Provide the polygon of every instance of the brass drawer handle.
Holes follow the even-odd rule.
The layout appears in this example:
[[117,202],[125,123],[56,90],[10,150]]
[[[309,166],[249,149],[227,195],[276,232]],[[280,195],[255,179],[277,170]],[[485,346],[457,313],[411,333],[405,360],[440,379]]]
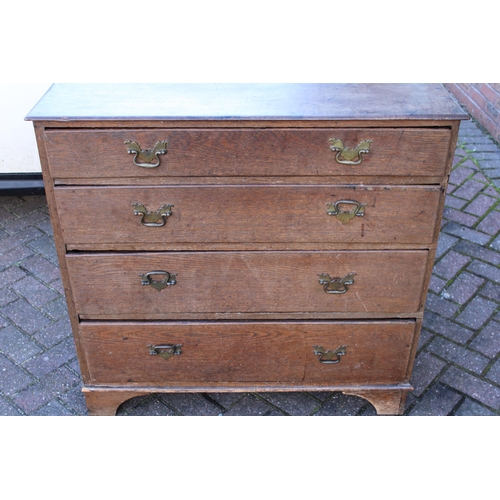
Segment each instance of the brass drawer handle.
[[[355,217],[363,217],[365,214],[365,205],[353,200],[338,200],[335,204],[327,203],[327,214],[329,215],[336,216],[344,225]],[[339,207],[339,205],[354,205],[354,208],[352,210],[342,211]]]
[[171,210],[174,205],[170,204],[163,205],[160,209],[155,212],[149,212],[143,204],[135,203],[131,203],[134,208],[134,215],[137,216],[141,215],[141,224],[145,226],[152,227],[160,227],[166,225],[166,217],[170,217],[172,214],[172,210]]
[[348,285],[353,285],[355,273],[350,273],[342,278],[336,277],[332,278],[327,274],[319,274],[319,283],[323,286],[324,292],[332,294],[342,294],[348,292]]
[[347,345],[342,345],[336,349],[332,351],[333,350],[326,350],[321,346],[313,346],[313,351],[315,355],[319,357],[318,359],[320,363],[327,364],[335,364],[340,362],[342,356],[346,355],[346,351]]
[[157,355],[161,357],[166,360],[175,355],[180,355],[182,352],[182,344],[173,344],[171,345],[158,345],[156,346],[152,345],[148,345],[150,355]]
[[[357,165],[361,163],[363,159],[363,154],[368,154],[370,151],[370,146],[373,141],[371,140],[362,140],[356,148],[350,148],[346,147],[341,139],[335,138],[329,138],[330,146],[331,151],[337,151],[337,154],[335,158],[338,163],[348,165]],[[354,161],[356,157],[358,160]]]
[[[135,166],[146,168],[154,168],[160,166],[160,159],[157,155],[162,155],[167,153],[167,141],[158,141],[152,149],[141,149],[141,148],[137,141],[130,141],[128,140],[124,142],[127,147],[127,153],[134,154],[133,162]],[[156,163],[152,163],[156,159]]]
[[[138,274],[141,278],[141,284],[144,286],[150,285],[150,286],[158,291],[160,291],[169,286],[174,286],[176,283],[176,275],[165,271],[152,271],[145,274]],[[166,278],[158,281],[152,280],[151,275],[162,275]]]

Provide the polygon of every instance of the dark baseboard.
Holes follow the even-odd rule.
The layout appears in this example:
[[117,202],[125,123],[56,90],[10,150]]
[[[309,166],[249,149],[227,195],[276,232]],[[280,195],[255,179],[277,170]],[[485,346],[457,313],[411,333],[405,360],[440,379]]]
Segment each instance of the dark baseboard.
[[42,173],[29,173],[7,174],[0,174],[0,196],[13,196],[36,195],[41,195],[45,194],[42,176]]

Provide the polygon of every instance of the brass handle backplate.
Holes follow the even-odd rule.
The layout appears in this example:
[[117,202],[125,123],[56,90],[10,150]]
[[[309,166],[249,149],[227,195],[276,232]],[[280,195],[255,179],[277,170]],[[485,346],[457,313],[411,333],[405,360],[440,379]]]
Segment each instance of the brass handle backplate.
[[355,273],[350,273],[342,278],[336,277],[332,278],[327,274],[319,274],[319,284],[323,285],[323,289],[326,293],[333,294],[342,294],[348,292],[348,285],[353,285]]
[[362,140],[355,149],[346,147],[341,139],[335,138],[329,138],[330,146],[330,150],[338,152],[335,158],[338,163],[346,165],[357,165],[361,163],[363,159],[363,154],[369,154],[372,140]]
[[143,204],[135,203],[131,203],[134,208],[134,215],[138,216],[141,215],[141,224],[145,226],[152,227],[160,227],[166,225],[166,218],[172,216],[172,210],[171,210],[174,205],[170,204],[163,205],[162,207],[155,212],[149,212]]
[[[335,203],[327,203],[327,214],[329,215],[336,216],[344,225],[355,217],[363,217],[365,214],[365,205],[353,200],[340,200]],[[354,205],[353,209],[348,211],[339,209],[339,205]]]
[[148,345],[150,355],[157,355],[161,357],[166,360],[175,355],[180,355],[182,352],[182,344],[172,344],[170,345],[158,345],[156,346],[152,345]]
[[[141,284],[144,286],[150,285],[153,288],[160,292],[162,290],[167,287],[176,285],[176,275],[165,271],[152,271],[145,274],[138,274],[141,278]],[[151,275],[162,275],[166,277],[160,281],[152,280]]]
[[333,350],[326,350],[321,346],[313,346],[313,350],[314,354],[318,357],[319,362],[326,364],[336,364],[340,362],[342,356],[346,355],[346,351],[347,345],[342,345],[336,349],[332,351]]
[[152,149],[141,149],[141,148],[137,141],[132,141],[128,140],[124,142],[127,147],[127,153],[134,154],[133,162],[135,166],[146,168],[154,168],[160,166],[160,159],[158,155],[162,155],[167,153],[167,141],[158,141]]

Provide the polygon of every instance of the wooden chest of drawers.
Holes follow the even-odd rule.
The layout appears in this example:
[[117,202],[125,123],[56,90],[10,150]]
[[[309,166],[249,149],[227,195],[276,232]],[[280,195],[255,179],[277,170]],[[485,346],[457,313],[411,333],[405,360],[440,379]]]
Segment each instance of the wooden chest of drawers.
[[399,414],[404,408],[439,231],[443,203],[460,121],[467,117],[440,85],[54,85],[27,117],[34,122],[57,249],[90,415],[114,414],[118,405],[129,398],[153,392],[268,391],[341,391],[368,399],[380,414]]

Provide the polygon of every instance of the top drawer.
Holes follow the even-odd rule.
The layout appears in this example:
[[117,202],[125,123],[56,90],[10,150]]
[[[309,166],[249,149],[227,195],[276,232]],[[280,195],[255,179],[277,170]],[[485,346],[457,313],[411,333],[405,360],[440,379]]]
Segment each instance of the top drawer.
[[[310,129],[195,129],[57,130],[46,130],[46,144],[49,167],[53,178],[81,179],[102,178],[130,178],[160,176],[184,177],[241,176],[245,177],[276,176],[377,176],[442,177],[445,173],[452,130],[444,128],[393,128],[361,129],[314,128]],[[149,150],[152,161],[148,162],[147,153],[137,157],[127,151],[133,145],[125,141],[135,142],[143,150]],[[161,141],[166,141],[166,153],[155,155],[154,146]],[[369,153],[357,152],[369,148]],[[136,166],[133,161],[147,166]],[[362,141],[371,141],[368,146]]]

